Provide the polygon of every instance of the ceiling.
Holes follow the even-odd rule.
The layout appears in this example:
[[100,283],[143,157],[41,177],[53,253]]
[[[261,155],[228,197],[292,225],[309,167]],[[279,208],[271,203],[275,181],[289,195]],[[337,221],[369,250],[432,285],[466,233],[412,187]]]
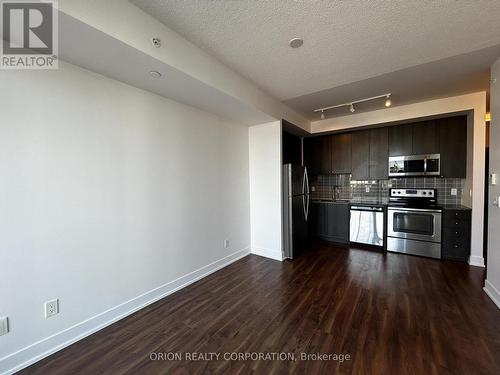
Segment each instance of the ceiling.
[[[313,113],[310,109],[326,107],[334,104],[347,102],[362,98],[376,96],[388,92],[392,93],[392,105],[396,106],[481,91],[489,89],[490,81],[490,67],[500,56],[500,45],[493,47],[400,70],[364,80],[283,101],[289,106],[299,112],[304,113],[310,120],[320,120],[320,113]],[[375,110],[383,108],[385,98],[359,104],[355,106],[357,113]],[[327,117],[344,116],[350,114],[348,106],[327,111]]]
[[[237,99],[178,70],[87,24],[64,13],[59,10],[59,56],[62,60],[139,88],[209,112],[249,126],[277,120],[263,112],[246,102]],[[162,77],[154,78],[150,75],[150,71],[157,71],[162,73]]]
[[[352,2],[345,1],[223,0],[216,1],[176,0],[129,0],[134,4],[209,53],[280,100],[312,119],[317,119],[311,109],[394,91],[394,105],[429,98],[473,91],[488,88],[487,75],[490,62],[500,55],[492,46],[500,46],[500,1],[488,0],[444,0],[436,1],[406,0],[402,2],[359,0]],[[288,41],[295,37],[304,38],[304,44],[299,50],[288,47]]]

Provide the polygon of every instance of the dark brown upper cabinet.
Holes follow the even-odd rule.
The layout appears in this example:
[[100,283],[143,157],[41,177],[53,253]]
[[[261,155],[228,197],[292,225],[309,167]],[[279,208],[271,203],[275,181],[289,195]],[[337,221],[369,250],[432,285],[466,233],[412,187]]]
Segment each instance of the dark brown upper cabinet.
[[424,121],[410,124],[393,126],[389,128],[389,156],[403,156],[410,155],[433,154],[439,153],[439,132],[435,121],[431,120],[432,121]]
[[440,152],[441,156],[440,160],[441,164],[441,177],[460,178],[466,178],[467,152],[467,116],[458,116],[449,118],[438,120],[438,127],[440,135]]
[[302,149],[301,138],[287,132],[283,130],[282,137],[282,163],[285,164],[301,165],[302,162],[301,157],[302,153]]
[[388,179],[388,128],[379,128],[370,130],[356,132],[352,133],[352,179],[356,180],[377,179]]
[[416,155],[429,154],[439,154],[439,135],[438,126],[436,125],[436,121],[431,120],[412,124],[412,154]]
[[321,153],[320,170],[321,174],[329,174],[333,172],[332,161],[332,157],[333,137],[331,136],[324,136],[320,137],[321,149]]
[[389,156],[397,156],[412,155],[412,134],[413,124],[407,124],[403,125],[390,126],[388,136],[389,140],[388,144],[389,150]]
[[305,138],[303,148],[304,146],[304,163],[308,170],[309,174],[316,175],[320,174],[320,162],[319,143],[320,137],[314,137],[312,138]]
[[351,139],[352,149],[352,180],[364,180],[370,178],[370,131],[359,131],[352,133]]
[[340,174],[344,174],[351,173],[351,133],[346,133],[332,136],[332,141],[331,143],[333,152],[331,153],[332,161],[332,173]]
[[388,179],[388,127],[370,130],[370,151],[369,174],[370,179]]
[[331,146],[332,140],[331,136],[321,136],[304,139],[304,163],[308,170],[310,175],[330,174],[332,171],[332,165]]
[[466,174],[467,148],[467,116],[458,116],[449,118],[414,123],[346,133],[304,139],[304,152],[305,164],[312,175],[338,173],[352,173],[352,178],[356,180],[377,179],[388,179],[388,156],[395,156],[441,153],[441,177],[465,178]]

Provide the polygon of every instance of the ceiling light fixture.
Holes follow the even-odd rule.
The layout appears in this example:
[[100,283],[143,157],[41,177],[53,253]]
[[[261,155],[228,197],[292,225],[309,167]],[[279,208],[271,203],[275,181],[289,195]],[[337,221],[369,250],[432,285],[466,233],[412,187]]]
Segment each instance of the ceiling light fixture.
[[303,40],[300,38],[294,38],[289,41],[289,43],[290,47],[294,48],[298,48],[302,46],[303,44]]
[[[354,114],[355,110],[354,105],[357,104],[362,103],[373,100],[385,98],[385,106],[388,107],[392,105],[391,97],[392,93],[388,93],[380,95],[366,98],[340,104],[321,108],[312,110],[316,113],[321,112],[324,116],[324,112],[335,108],[345,107],[349,107],[350,112]],[[322,118],[323,120],[323,115]]]
[[324,111],[321,111],[321,119],[325,119],[325,116]]
[[159,78],[163,76],[162,75],[160,72],[156,71],[150,71],[150,73],[151,77],[155,78]]

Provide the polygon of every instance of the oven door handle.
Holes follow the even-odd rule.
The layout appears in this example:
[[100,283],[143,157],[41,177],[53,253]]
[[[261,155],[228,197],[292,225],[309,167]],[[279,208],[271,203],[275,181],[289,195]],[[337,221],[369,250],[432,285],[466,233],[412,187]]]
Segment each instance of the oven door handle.
[[436,209],[428,209],[408,208],[404,208],[404,209],[388,207],[388,211],[394,212],[405,213],[419,212],[428,213],[442,213],[442,210]]

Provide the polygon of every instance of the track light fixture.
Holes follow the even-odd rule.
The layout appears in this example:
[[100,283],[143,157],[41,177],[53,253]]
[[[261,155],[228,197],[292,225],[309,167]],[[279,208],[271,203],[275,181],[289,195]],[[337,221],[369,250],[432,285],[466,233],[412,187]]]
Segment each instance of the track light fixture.
[[391,107],[392,103],[391,99],[392,93],[388,93],[376,96],[357,100],[327,107],[316,109],[315,108],[314,112],[321,112],[321,119],[325,119],[325,111],[336,108],[345,107],[349,107],[350,112],[353,113],[356,111],[354,105],[357,104],[378,99],[386,98],[384,103],[385,107]]

